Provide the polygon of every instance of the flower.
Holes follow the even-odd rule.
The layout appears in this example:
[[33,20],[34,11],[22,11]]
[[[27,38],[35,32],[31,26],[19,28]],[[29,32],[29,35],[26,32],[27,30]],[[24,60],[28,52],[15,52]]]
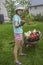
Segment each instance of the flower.
[[33,33],[36,33],[36,29],[35,30],[34,28]]
[[29,37],[31,33],[31,31],[27,31],[29,32],[25,32],[24,34],[26,38],[30,38]]
[[35,28],[33,31],[29,31],[24,33],[24,35],[26,38],[27,39],[30,41],[38,41],[40,39],[41,33],[41,32],[36,30]]

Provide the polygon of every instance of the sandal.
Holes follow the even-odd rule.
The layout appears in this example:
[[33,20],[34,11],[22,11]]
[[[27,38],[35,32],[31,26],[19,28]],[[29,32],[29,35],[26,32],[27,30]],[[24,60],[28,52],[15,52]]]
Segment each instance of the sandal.
[[19,65],[23,64],[19,61],[17,62],[15,63]]

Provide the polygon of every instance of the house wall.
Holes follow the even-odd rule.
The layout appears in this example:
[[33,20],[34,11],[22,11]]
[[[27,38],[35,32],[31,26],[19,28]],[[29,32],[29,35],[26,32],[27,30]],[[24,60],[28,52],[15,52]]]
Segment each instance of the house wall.
[[36,6],[38,7],[34,6],[36,7],[30,7],[29,9],[29,13],[33,14],[34,15],[40,14],[43,15],[43,6]]
[[5,0],[0,0],[0,14],[3,14],[4,16],[4,20],[8,22],[10,19],[8,17],[7,11],[3,3],[5,3]]

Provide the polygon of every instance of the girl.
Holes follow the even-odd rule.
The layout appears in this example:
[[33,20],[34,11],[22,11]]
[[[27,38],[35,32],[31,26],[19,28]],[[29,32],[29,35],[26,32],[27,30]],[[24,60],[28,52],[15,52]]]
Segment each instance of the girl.
[[22,13],[24,8],[21,6],[17,6],[16,9],[16,13],[13,18],[13,27],[14,31],[15,43],[14,52],[15,62],[18,64],[23,64],[18,60],[17,55],[19,49],[19,55],[27,55],[24,53],[22,53],[22,48],[24,43],[23,36],[23,31],[22,27],[24,23],[22,25],[21,21],[21,17],[20,17]]

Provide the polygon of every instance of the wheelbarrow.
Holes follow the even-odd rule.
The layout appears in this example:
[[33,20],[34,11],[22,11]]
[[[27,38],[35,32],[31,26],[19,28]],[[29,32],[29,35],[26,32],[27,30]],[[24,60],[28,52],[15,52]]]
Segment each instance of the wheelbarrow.
[[34,46],[35,47],[38,43],[42,35],[42,33],[38,31],[37,30],[34,34],[33,32],[29,35],[31,36],[25,36],[29,34],[30,33],[26,33],[24,36],[24,44],[26,47],[30,46]]
[[24,43],[25,47],[33,46],[36,47],[38,43],[39,39],[38,41],[29,41],[28,39],[24,38]]

